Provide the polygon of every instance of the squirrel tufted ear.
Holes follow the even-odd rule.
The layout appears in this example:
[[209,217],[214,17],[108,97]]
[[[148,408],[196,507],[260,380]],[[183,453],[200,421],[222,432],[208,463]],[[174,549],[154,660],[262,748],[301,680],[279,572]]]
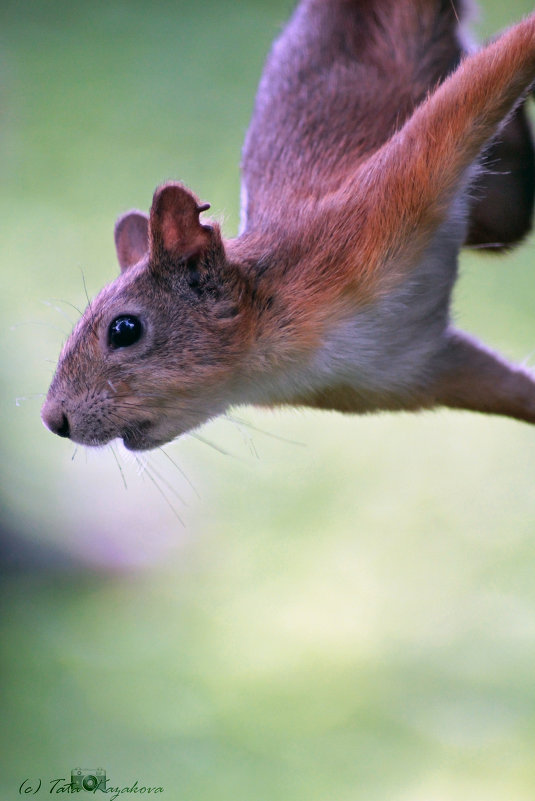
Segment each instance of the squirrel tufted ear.
[[140,261],[149,249],[149,219],[147,215],[141,212],[135,210],[126,213],[119,217],[115,225],[114,236],[118,260],[121,270],[121,272]]
[[200,224],[199,214],[209,208],[209,204],[200,205],[196,197],[180,183],[167,183],[157,189],[154,195],[150,215],[150,249],[152,258],[157,262],[166,254],[175,259],[186,259],[198,255],[211,244],[213,232],[212,227]]

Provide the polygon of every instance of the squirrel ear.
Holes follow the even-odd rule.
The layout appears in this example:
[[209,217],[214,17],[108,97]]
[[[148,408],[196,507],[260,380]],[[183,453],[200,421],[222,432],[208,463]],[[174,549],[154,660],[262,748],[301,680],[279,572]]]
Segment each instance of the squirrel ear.
[[140,261],[149,249],[149,219],[147,215],[138,211],[130,211],[119,217],[115,225],[114,236],[118,260],[122,272],[123,271]]
[[202,225],[199,220],[200,213],[210,208],[209,204],[199,205],[197,198],[180,183],[168,183],[157,189],[154,195],[150,215],[150,245],[151,257],[158,263],[166,254],[174,259],[186,259],[197,255],[209,246],[212,240],[213,229],[209,226]]

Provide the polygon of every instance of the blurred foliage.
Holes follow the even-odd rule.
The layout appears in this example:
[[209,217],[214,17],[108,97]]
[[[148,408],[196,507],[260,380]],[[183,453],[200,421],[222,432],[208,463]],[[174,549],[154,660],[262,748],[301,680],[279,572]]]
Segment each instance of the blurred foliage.
[[[461,801],[528,801],[535,792],[535,586],[535,492],[535,433],[525,424],[452,412],[358,418],[299,412],[269,414],[243,409],[202,429],[203,442],[189,436],[140,462],[118,449],[86,452],[52,436],[40,425],[39,410],[61,343],[87,298],[116,273],[112,243],[113,219],[128,207],[148,208],[156,183],[178,177],[211,203],[228,236],[237,232],[240,150],[265,52],[289,12],[291,0],[207,0],[199,5],[182,0],[2,3],[0,7],[0,135],[3,292],[1,342],[3,557],[1,637],[3,677],[1,797],[14,798],[23,779],[69,777],[71,767],[104,765],[113,783],[164,785],[166,799]],[[517,360],[529,359],[535,341],[533,239],[505,259],[465,256],[455,301],[458,322]],[[474,28],[485,37],[532,9],[529,2],[496,3],[487,2]]]

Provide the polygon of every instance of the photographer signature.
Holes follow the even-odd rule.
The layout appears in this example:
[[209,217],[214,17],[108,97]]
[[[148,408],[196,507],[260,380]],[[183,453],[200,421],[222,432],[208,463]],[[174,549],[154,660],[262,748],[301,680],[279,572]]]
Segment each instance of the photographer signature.
[[[110,780],[105,778],[104,781],[93,789],[88,790],[69,781],[64,778],[58,778],[49,780],[48,794],[88,792],[95,794],[98,791],[111,795],[110,801],[114,801],[118,796],[125,793],[139,794],[156,794],[164,792],[164,788],[160,786],[154,787],[140,785],[137,779],[131,786],[118,787],[111,787],[105,786]],[[42,788],[45,793],[47,789],[41,778],[34,780],[27,778],[22,781],[19,787],[19,795],[36,795]]]

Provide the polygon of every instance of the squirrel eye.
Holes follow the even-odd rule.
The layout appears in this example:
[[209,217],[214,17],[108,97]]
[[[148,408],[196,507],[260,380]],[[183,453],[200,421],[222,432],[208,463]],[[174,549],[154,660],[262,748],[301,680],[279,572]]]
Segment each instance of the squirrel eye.
[[143,332],[142,324],[137,317],[130,315],[121,315],[113,320],[110,325],[108,335],[108,341],[111,348],[115,349],[127,347],[136,343],[140,338]]

